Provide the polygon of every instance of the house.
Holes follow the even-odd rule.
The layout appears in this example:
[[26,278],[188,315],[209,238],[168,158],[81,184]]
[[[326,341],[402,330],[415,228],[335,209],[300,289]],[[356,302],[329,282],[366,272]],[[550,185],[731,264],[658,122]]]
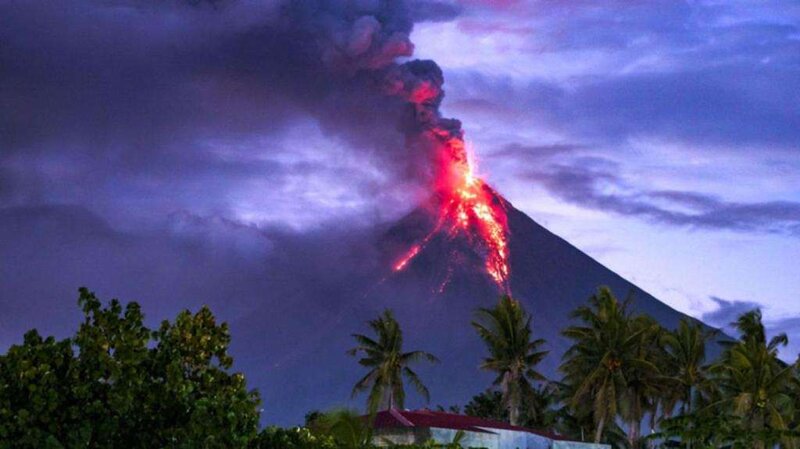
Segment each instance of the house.
[[380,446],[388,446],[392,444],[420,444],[430,440],[442,444],[451,443],[459,432],[463,432],[460,441],[462,448],[507,449],[610,449],[609,445],[570,441],[552,433],[543,432],[512,425],[506,423],[468,416],[428,410],[406,410],[390,409],[376,414],[373,421],[374,433],[373,442]]

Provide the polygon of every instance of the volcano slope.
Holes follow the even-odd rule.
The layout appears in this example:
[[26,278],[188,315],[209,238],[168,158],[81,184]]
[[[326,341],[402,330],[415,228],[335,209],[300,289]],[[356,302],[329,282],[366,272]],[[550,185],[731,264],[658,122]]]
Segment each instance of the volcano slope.
[[[410,213],[379,236],[377,246],[383,272],[375,277],[355,276],[353,281],[302,292],[284,292],[283,309],[274,313],[289,318],[279,327],[240,323],[248,330],[240,334],[237,363],[264,398],[264,423],[298,424],[307,411],[341,406],[363,407],[364,396],[350,400],[351,387],[366,371],[344,352],[354,345],[350,334],[367,332],[366,322],[387,307],[393,310],[404,331],[406,350],[421,349],[437,355],[442,363],[428,366],[421,363],[417,371],[431,391],[431,405],[464,404],[473,396],[490,386],[493,376],[477,369],[486,351],[470,324],[478,307],[491,307],[502,293],[486,272],[481,251],[466,235],[436,234],[402,271],[392,272],[391,267],[410,246],[421,241],[435,227],[435,205],[428,205]],[[534,336],[546,339],[549,352],[540,369],[550,378],[558,378],[558,365],[570,342],[560,335],[562,330],[571,324],[570,312],[585,303],[600,285],[608,285],[621,299],[632,293],[634,312],[650,314],[667,328],[673,328],[685,316],[637,287],[543,227],[502,199],[497,197],[507,211],[511,268],[510,291],[531,312]],[[406,408],[425,405],[408,387]],[[325,298],[312,300],[308,295],[319,295]],[[339,264],[335,257],[329,263]]]

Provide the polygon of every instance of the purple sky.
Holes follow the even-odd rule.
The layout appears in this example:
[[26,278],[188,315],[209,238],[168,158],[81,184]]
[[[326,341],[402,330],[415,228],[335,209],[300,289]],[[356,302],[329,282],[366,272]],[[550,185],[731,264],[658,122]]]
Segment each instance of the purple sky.
[[[789,332],[794,342],[788,353],[800,352],[800,5],[785,1],[462,1],[458,2],[400,1],[297,1],[287,10],[281,1],[162,2],[77,0],[70,2],[3,2],[0,6],[0,253],[4,262],[0,274],[0,348],[16,340],[22,327],[43,326],[34,311],[47,307],[54,332],[61,312],[71,313],[75,288],[81,284],[127,299],[156,298],[150,306],[156,316],[203,302],[214,287],[235,291],[222,316],[245,314],[275,279],[261,279],[266,262],[288,244],[332,233],[353,238],[358,230],[395,219],[414,206],[424,190],[424,159],[405,150],[396,105],[376,92],[373,75],[359,76],[330,49],[371,48],[354,60],[358,70],[383,66],[415,45],[414,57],[436,59],[446,75],[443,113],[460,119],[479,161],[479,171],[519,209],[611,268],[681,311],[722,326],[740,311],[760,305],[772,329]],[[378,32],[372,22],[353,20],[354,11],[381,11]]]
[[510,201],[556,233],[675,308],[720,326],[728,323],[740,312],[760,305],[772,328],[793,334],[794,342],[787,355],[800,350],[800,107],[800,5],[778,1],[613,1],[469,1],[455,20],[416,26],[413,36],[418,56],[437,60],[448,77],[445,113],[460,117],[479,156],[481,169]]

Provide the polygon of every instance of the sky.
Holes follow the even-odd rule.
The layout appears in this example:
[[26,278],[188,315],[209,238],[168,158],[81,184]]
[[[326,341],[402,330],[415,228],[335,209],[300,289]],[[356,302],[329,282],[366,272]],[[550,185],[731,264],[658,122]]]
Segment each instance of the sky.
[[288,270],[265,276],[288,250],[306,256],[304,282],[330,271],[331,252],[410,211],[427,192],[429,156],[407,144],[407,113],[396,92],[387,94],[386,79],[407,81],[401,63],[416,58],[436,60],[444,76],[443,116],[458,118],[477,160],[479,172],[516,207],[602,263],[675,308],[723,327],[742,311],[760,306],[771,332],[788,332],[794,343],[783,354],[800,353],[800,49],[800,3],[787,1],[751,0],[704,1],[416,0],[385,2],[377,0],[215,1],[76,0],[72,2],[0,2],[0,243],[0,348],[17,341],[21,329],[38,326],[59,334],[68,328],[78,285],[87,284],[103,295],[149,301],[145,310],[159,317],[209,301],[224,291],[223,318],[246,315],[277,282],[296,282]]
[[[740,312],[760,306],[772,329],[800,336],[800,133],[800,3],[781,1],[653,1],[571,2],[522,1],[466,2],[464,10],[454,21],[420,24],[412,36],[419,57],[436,59],[447,75],[445,113],[461,118],[476,151],[482,172],[515,206],[601,262],[680,311],[725,328]],[[797,354],[800,345],[795,344],[784,353]]]

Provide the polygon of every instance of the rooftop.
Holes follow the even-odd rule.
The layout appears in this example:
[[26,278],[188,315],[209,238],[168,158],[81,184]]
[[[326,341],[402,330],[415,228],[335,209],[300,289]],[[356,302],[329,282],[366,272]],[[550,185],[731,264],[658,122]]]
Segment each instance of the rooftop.
[[530,433],[554,440],[564,440],[564,438],[551,432],[546,432],[508,424],[504,422],[469,416],[436,411],[428,410],[405,410],[391,409],[378,412],[375,417],[373,424],[375,428],[421,427],[434,428],[442,428],[478,432],[489,432],[493,429],[508,430]]

